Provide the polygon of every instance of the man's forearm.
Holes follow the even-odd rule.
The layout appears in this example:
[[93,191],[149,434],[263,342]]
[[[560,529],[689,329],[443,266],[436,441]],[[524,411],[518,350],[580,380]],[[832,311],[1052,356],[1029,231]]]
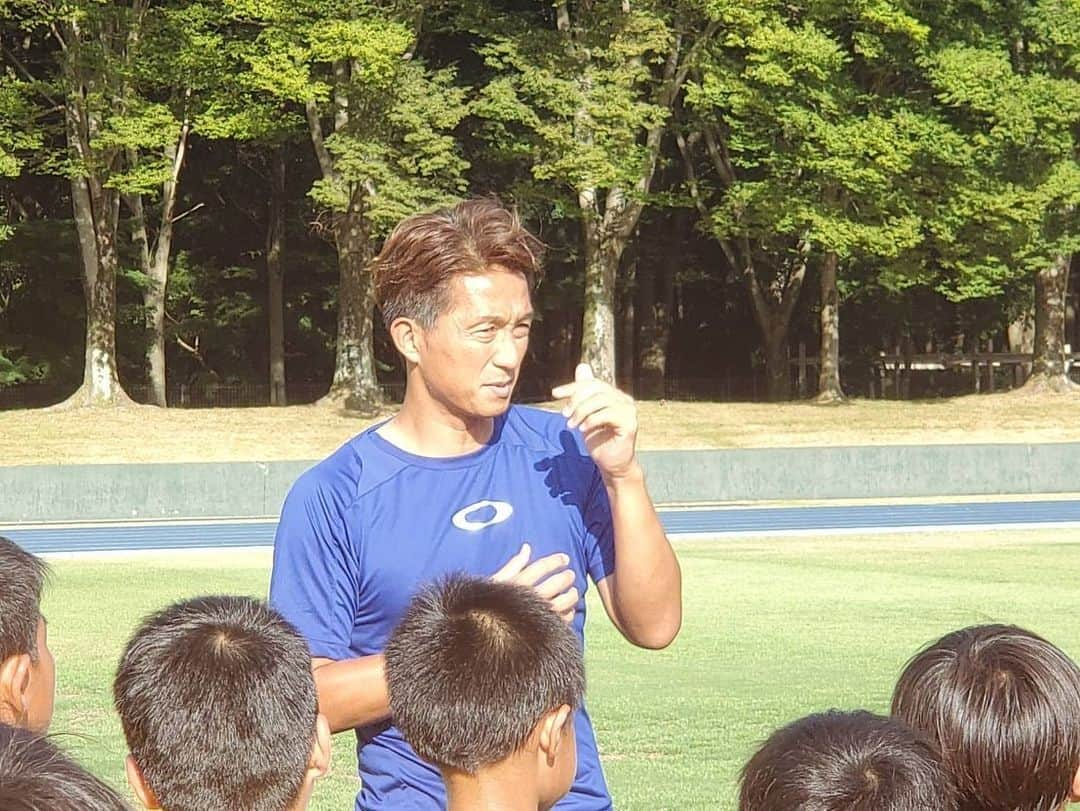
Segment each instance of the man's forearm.
[[385,659],[381,654],[346,660],[336,661],[325,659],[313,659],[313,668],[321,714],[325,715],[333,733],[384,720],[390,716],[388,692],[385,676]]
[[664,531],[646,488],[644,474],[638,464],[628,474],[614,479],[604,478],[612,513],[616,552],[615,576],[611,585],[611,604],[622,632],[635,644],[652,648],[664,647],[673,641],[681,625],[681,572],[677,559]]

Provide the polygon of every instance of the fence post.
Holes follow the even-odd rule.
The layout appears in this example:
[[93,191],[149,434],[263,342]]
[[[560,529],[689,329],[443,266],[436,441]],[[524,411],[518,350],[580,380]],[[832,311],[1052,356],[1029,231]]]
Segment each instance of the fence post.
[[988,339],[988,350],[990,357],[988,363],[988,382],[987,389],[990,394],[995,393],[994,366],[994,361],[993,357],[994,353],[994,341],[992,337]]

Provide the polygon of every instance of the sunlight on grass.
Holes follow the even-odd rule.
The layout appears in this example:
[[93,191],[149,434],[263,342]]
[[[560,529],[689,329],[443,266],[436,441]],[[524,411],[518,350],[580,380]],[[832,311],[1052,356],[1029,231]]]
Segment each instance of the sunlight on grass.
[[[885,710],[895,677],[909,656],[925,642],[960,626],[991,621],[1013,622],[1037,630],[1074,655],[1080,654],[1080,595],[1064,573],[1080,570],[1080,529],[1031,532],[730,540],[677,544],[685,576],[685,623],[678,641],[664,652],[637,651],[619,638],[594,601],[588,636],[588,699],[616,808],[646,811],[665,809],[733,809],[737,772],[757,744],[776,726],[806,713],[831,707]],[[59,669],[58,712],[52,729],[80,760],[115,785],[123,786],[123,744],[110,701],[110,680],[123,643],[142,615],[180,597],[218,592],[265,595],[270,560],[265,552],[172,554],[96,561],[58,560],[45,606]],[[353,742],[348,734],[335,738],[334,775],[318,786],[314,809],[350,809],[356,789]]]

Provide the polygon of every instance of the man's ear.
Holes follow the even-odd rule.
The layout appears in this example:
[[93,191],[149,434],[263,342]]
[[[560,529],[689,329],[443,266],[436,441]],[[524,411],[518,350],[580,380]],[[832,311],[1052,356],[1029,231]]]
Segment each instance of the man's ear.
[[16,726],[22,726],[28,714],[30,696],[29,691],[32,674],[32,661],[29,653],[14,654],[0,663],[0,721]]
[[146,782],[141,770],[132,755],[128,754],[125,761],[126,773],[129,784],[141,804],[150,811],[156,811],[160,810],[160,805],[153,791]]
[[540,722],[539,739],[539,749],[544,753],[548,766],[554,766],[564,734],[572,716],[572,711],[568,705],[563,705],[548,713]]
[[331,763],[331,733],[328,721],[323,714],[319,713],[317,718],[314,738],[308,764],[308,774],[315,779],[321,778],[329,772]]
[[399,317],[392,322],[388,331],[397,350],[406,360],[414,364],[419,362],[420,356],[419,352],[423,338],[422,331],[418,323],[409,318]]

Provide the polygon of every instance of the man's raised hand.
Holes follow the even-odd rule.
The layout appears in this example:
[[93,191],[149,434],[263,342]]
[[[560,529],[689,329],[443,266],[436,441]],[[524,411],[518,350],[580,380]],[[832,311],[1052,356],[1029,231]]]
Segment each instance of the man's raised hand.
[[635,454],[638,425],[636,404],[632,398],[605,382],[595,379],[591,368],[586,362],[576,366],[574,382],[555,387],[551,394],[557,399],[569,399],[562,411],[571,429],[577,428],[582,432],[588,452],[606,478],[619,478],[633,470],[636,462]]

